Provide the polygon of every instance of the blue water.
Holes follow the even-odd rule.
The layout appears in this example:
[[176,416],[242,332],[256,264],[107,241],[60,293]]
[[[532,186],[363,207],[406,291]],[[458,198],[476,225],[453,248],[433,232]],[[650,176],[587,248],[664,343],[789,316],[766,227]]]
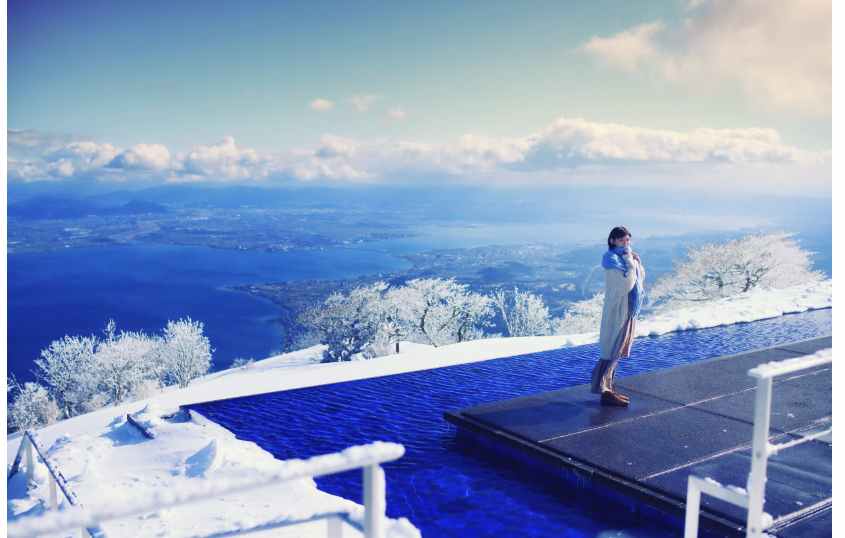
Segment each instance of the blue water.
[[22,380],[30,379],[34,360],[51,341],[66,335],[100,334],[109,318],[115,318],[119,330],[143,330],[149,333],[160,332],[168,321],[187,316],[202,321],[213,348],[214,368],[227,367],[235,357],[264,358],[282,347],[282,329],[275,319],[279,314],[278,308],[270,302],[241,293],[224,290],[223,286],[291,280],[344,278],[408,268],[408,262],[387,253],[365,249],[332,249],[278,253],[227,250],[198,247],[142,244],[137,245],[78,248],[36,253],[15,253],[8,256],[8,371]]
[[[678,535],[678,529],[594,502],[588,491],[563,489],[555,483],[504,462],[484,458],[456,441],[455,428],[442,417],[444,411],[586,383],[599,351],[595,344],[468,364],[207,403],[189,406],[235,433],[238,438],[254,442],[280,459],[298,458],[341,450],[351,445],[380,440],[404,443],[407,452],[399,461],[386,463],[388,516],[409,518],[426,536],[446,537],[517,536],[595,536],[603,532],[623,531],[619,536],[668,537]],[[625,376],[718,356],[831,334],[831,308],[759,321],[636,339],[630,358],[622,362],[617,375]],[[319,488],[361,502],[361,478],[359,470],[317,479]]]

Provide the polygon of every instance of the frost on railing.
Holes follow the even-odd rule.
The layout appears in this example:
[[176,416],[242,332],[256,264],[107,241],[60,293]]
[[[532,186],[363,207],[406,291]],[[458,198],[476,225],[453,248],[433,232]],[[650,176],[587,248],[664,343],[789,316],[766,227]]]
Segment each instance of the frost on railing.
[[[384,472],[379,464],[401,458],[405,450],[402,444],[377,441],[369,444],[350,447],[340,452],[303,459],[286,460],[286,466],[278,472],[267,473],[259,477],[245,477],[238,475],[223,476],[211,481],[176,485],[158,491],[150,497],[127,506],[125,502],[99,505],[95,507],[76,507],[60,511],[53,511],[36,518],[24,518],[8,525],[9,537],[37,536],[69,529],[87,527],[96,527],[102,522],[155,511],[219,496],[243,492],[301,478],[316,477],[362,468],[364,481],[364,509],[362,518],[357,514],[345,514],[335,513],[314,515],[304,520],[281,522],[276,526],[284,526],[332,516],[327,527],[330,536],[341,536],[337,517],[361,527],[366,537],[382,538],[385,534],[386,504],[386,492]],[[27,473],[31,467],[31,459],[27,459]]]
[[747,509],[746,528],[746,537],[761,538],[767,534],[763,532],[777,522],[771,515],[763,511],[768,458],[782,450],[828,435],[832,432],[832,427],[802,436],[789,442],[778,444],[769,444],[769,436],[773,378],[827,364],[832,363],[832,348],[827,348],[810,355],[762,364],[748,371],[748,375],[757,379],[754,413],[753,435],[751,455],[752,461],[746,489],[735,486],[725,486],[712,479],[690,475],[688,481],[685,528],[685,538],[697,538],[701,495],[704,493]]
[[764,378],[771,378],[821,365],[832,362],[832,348],[827,348],[818,351],[814,354],[778,361],[773,361],[756,366],[748,371],[748,375],[759,379]]
[[[9,478],[20,471],[21,465],[25,465],[25,475],[28,485],[33,481],[36,467],[37,459],[41,459],[48,471],[49,505],[50,511],[43,518],[57,517],[62,514],[81,510],[82,507],[74,491],[70,489],[64,476],[52,463],[46,456],[46,454],[40,446],[37,434],[26,430],[22,435],[20,444],[14,461],[8,472]],[[81,537],[101,538],[105,536],[97,523],[84,523],[70,527],[81,527]],[[69,507],[59,513],[59,506],[58,491],[61,491]],[[15,524],[9,524],[10,530]],[[14,536],[10,531],[8,536]]]

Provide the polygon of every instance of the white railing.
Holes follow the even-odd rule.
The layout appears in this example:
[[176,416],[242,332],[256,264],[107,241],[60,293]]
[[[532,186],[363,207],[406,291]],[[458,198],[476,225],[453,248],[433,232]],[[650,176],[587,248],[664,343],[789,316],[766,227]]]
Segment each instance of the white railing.
[[[48,506],[50,510],[55,511],[59,509],[58,489],[62,491],[63,496],[71,507],[82,508],[75,494],[69,487],[64,477],[47,458],[38,443],[36,433],[26,430],[21,437],[21,441],[14,461],[8,472],[8,478],[20,471],[21,464],[25,463],[27,486],[31,483],[34,477],[36,457],[44,463],[48,471],[48,489],[49,493]],[[81,538],[101,538],[105,536],[98,525],[80,525]]]
[[320,513],[304,519],[292,519],[272,521],[260,526],[256,530],[289,526],[326,519],[327,538],[343,538],[343,521],[363,532],[366,538],[385,538],[386,495],[385,474],[380,464],[403,457],[405,449],[401,444],[377,441],[369,444],[350,447],[340,452],[316,456],[303,460],[288,460],[284,469],[278,472],[250,478],[234,476],[171,488],[158,492],[152,497],[128,506],[124,504],[104,505],[91,508],[82,507],[63,483],[55,479],[58,475],[33,441],[30,432],[26,432],[9,476],[19,470],[21,456],[26,456],[26,475],[31,481],[35,463],[32,452],[34,446],[51,473],[50,507],[58,508],[54,484],[59,484],[72,506],[64,510],[52,510],[39,517],[23,518],[8,525],[7,537],[29,537],[81,528],[84,536],[105,537],[99,527],[102,522],[138,515],[220,496],[248,491],[296,479],[323,476],[361,468],[363,472],[364,517],[362,525],[355,521],[345,512]]
[[688,481],[685,527],[684,538],[697,538],[698,532],[701,492],[747,509],[746,538],[762,538],[764,531],[774,523],[771,516],[763,511],[768,458],[784,449],[831,434],[833,427],[806,435],[785,443],[775,444],[769,443],[769,435],[773,378],[833,362],[828,349],[812,355],[763,364],[749,370],[748,375],[757,379],[755,400],[751,467],[747,483],[747,490],[734,486],[725,486],[711,479],[690,475]]

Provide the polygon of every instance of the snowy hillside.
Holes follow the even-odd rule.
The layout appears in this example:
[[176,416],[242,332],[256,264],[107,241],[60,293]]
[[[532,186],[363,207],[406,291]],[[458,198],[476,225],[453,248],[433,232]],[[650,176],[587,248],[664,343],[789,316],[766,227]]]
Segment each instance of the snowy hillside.
[[[400,345],[401,353],[368,360],[320,364],[324,346],[317,346],[255,362],[240,368],[214,373],[198,379],[186,388],[173,387],[149,399],[103,409],[68,419],[42,429],[39,433],[41,443],[86,506],[144,498],[158,491],[201,480],[209,481],[236,471],[240,475],[278,470],[286,465],[253,443],[241,441],[219,426],[202,421],[169,422],[157,418],[185,404],[388,375],[579,345],[597,341],[597,332],[576,335],[480,339],[436,348],[410,343]],[[109,536],[182,536],[244,529],[274,518],[343,509],[360,514],[360,505],[320,491],[312,480],[300,480],[264,490],[218,498],[198,504],[160,511],[103,525]],[[665,334],[674,331],[752,321],[812,309],[831,307],[831,280],[778,290],[757,289],[740,296],[700,304],[638,322],[638,336]],[[43,512],[47,495],[46,471],[42,468],[36,489],[26,492],[20,476],[9,483],[9,519]],[[155,439],[147,439],[125,421],[126,414],[143,412],[139,419],[150,421],[159,432]],[[274,532],[276,536],[325,535],[325,523],[317,523]],[[418,531],[405,518],[390,521],[389,536],[418,536]],[[7,463],[11,463],[18,448],[19,436],[9,437]]]

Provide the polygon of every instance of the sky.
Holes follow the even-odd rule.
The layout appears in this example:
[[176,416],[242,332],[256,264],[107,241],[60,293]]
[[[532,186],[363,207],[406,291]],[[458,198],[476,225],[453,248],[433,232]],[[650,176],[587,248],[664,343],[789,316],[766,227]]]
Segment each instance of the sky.
[[831,178],[831,5],[823,0],[772,3],[753,0],[450,2],[318,2],[211,1],[145,2],[11,0],[8,4],[8,104],[9,180],[20,182],[78,180],[118,182],[297,184],[452,183],[524,187],[560,183],[672,187],[829,196]]

